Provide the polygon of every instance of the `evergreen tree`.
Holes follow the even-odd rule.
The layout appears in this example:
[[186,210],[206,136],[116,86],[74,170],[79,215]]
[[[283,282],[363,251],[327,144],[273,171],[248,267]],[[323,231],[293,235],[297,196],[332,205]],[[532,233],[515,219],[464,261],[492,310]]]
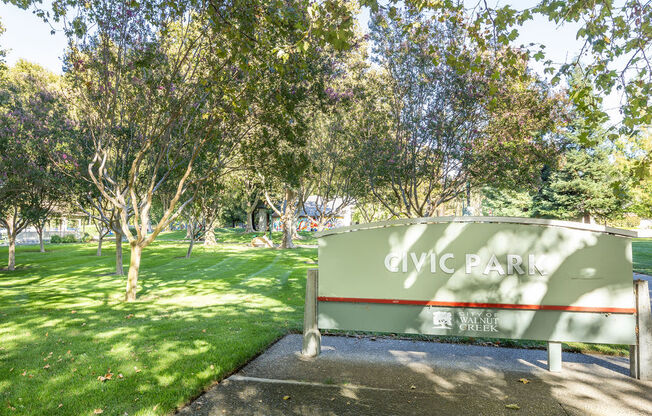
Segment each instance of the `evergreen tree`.
[[482,203],[481,205],[482,215],[489,216],[500,216],[523,217],[531,217],[532,193],[524,190],[512,189],[504,189],[487,186],[482,189]]
[[609,161],[607,152],[602,149],[587,149],[578,147],[570,149],[566,152],[559,168],[542,173],[543,184],[538,193],[534,198],[532,211],[533,216],[538,217],[572,220],[583,219],[586,223],[592,216],[604,220],[620,214],[627,197],[624,181],[616,167]]

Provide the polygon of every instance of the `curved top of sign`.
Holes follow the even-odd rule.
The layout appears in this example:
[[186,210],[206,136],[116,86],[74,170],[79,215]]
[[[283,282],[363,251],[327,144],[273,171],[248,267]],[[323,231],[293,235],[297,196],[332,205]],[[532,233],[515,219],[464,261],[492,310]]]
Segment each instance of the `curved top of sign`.
[[432,217],[401,219],[389,221],[377,222],[340,227],[315,233],[315,237],[321,237],[353,231],[378,228],[406,225],[437,223],[502,223],[532,225],[567,228],[608,234],[625,237],[638,237],[638,232],[594,224],[555,220],[531,218],[509,217],[471,216],[443,216],[441,217]]

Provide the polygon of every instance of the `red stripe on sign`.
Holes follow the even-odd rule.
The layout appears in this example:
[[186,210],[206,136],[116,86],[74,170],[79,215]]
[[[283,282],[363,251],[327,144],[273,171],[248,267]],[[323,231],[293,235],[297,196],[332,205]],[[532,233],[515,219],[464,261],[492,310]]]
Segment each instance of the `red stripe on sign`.
[[606,313],[633,314],[636,312],[635,308],[618,308],[596,307],[569,306],[553,305],[537,305],[515,304],[491,303],[455,302],[432,301],[412,300],[386,299],[360,298],[338,297],[331,297],[319,296],[318,300],[324,302],[338,302],[363,303],[413,305],[424,306],[458,307],[477,308],[507,309],[528,310],[551,310],[562,311],[585,312]]

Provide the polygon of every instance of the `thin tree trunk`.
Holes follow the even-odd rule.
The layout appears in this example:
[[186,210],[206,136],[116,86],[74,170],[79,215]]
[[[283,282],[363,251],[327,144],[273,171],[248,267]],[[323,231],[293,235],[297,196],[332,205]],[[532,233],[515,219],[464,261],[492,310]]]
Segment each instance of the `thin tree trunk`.
[[192,235],[190,234],[192,233],[191,228],[190,222],[186,222],[186,234],[185,239],[191,239]]
[[122,240],[122,233],[114,230],[115,234],[116,242],[116,275],[124,275],[123,263]]
[[17,236],[13,235],[13,231],[8,230],[9,249],[8,250],[8,270],[10,271],[14,271],[15,269],[15,243],[16,237]]
[[285,249],[294,248],[293,239],[293,235],[292,220],[291,216],[286,216],[286,217],[282,224],[283,232],[281,246],[281,248],[287,248]]
[[254,232],[253,220],[253,216],[255,209],[257,205],[257,201],[248,207],[247,212],[247,219],[245,232],[247,233]]
[[37,227],[37,230],[39,238],[40,252],[43,253],[45,252],[43,234],[43,230],[44,226],[42,227]]
[[104,236],[101,233],[98,238],[98,243],[96,256],[101,256],[102,254],[102,245]]
[[131,251],[130,264],[128,274],[126,289],[126,294],[125,299],[128,303],[136,300],[137,287],[139,270],[142,252],[142,248],[136,244],[131,244]]
[[191,254],[194,244],[195,239],[193,234],[191,237],[189,246],[185,258],[190,258]]
[[285,205],[282,218],[281,219],[283,236],[282,234],[281,248],[294,248],[293,239],[293,234],[296,230],[293,224],[294,220],[294,201],[296,197],[296,192],[288,187],[285,191]]

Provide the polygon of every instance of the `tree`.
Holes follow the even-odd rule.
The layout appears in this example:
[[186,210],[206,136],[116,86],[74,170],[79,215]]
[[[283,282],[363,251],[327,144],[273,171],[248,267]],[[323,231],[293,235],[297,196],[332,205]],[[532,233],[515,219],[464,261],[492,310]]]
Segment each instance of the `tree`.
[[[368,6],[375,12],[385,10],[393,14],[397,13],[396,4],[400,3],[412,13],[420,13],[463,26],[467,32],[469,41],[477,45],[481,53],[491,53],[507,67],[517,65],[522,52],[526,52],[528,58],[544,62],[546,72],[553,75],[552,82],[557,83],[565,77],[571,77],[578,65],[584,69],[592,88],[599,93],[598,100],[615,90],[624,94],[620,110],[623,117],[620,129],[621,134],[629,134],[652,123],[652,113],[648,111],[648,100],[652,86],[651,56],[652,40],[649,29],[652,12],[652,3],[642,0],[629,0],[618,3],[612,0],[578,1],[540,0],[536,5],[519,10],[510,5],[490,7],[486,0],[469,3],[457,0],[428,1],[414,0],[381,2],[377,0],[362,0],[361,4]],[[538,15],[550,20],[550,30],[567,23],[579,26],[575,37],[583,42],[580,52],[568,62],[558,63],[546,58],[544,45],[530,44],[503,55],[504,48],[516,39],[523,25]],[[572,87],[568,94],[592,126],[600,127],[605,113],[597,107],[580,107],[581,103],[588,90]],[[413,23],[405,20],[401,25],[407,31]]]
[[388,97],[368,100],[372,104],[365,114],[385,112],[372,116],[373,128],[360,128],[361,138],[358,153],[362,158],[360,166],[374,194],[394,216],[418,217],[435,215],[439,206],[465,192],[469,185],[480,186],[488,182],[528,181],[547,160],[556,154],[555,130],[562,107],[560,100],[550,94],[543,84],[531,77],[522,61],[520,67],[505,67],[467,42],[468,34],[463,26],[444,20],[441,24],[436,18],[426,19],[416,13],[376,14],[372,28],[372,37],[376,45],[375,56],[383,71],[377,79],[379,85],[372,90]]
[[603,149],[588,149],[577,147],[566,152],[559,168],[548,172],[544,171],[543,178],[543,185],[533,200],[532,215],[536,217],[553,218],[567,220],[574,220],[581,219],[585,222],[592,222],[594,216],[604,221],[620,214],[628,196],[620,173],[608,158],[608,153]]
[[365,86],[365,78],[369,68],[367,61],[368,56],[366,38],[358,35],[351,50],[344,52],[332,51],[334,67],[326,88],[326,100],[323,106],[310,113],[310,128],[307,154],[311,164],[305,174],[306,184],[304,192],[310,197],[310,210],[306,206],[307,199],[301,199],[301,209],[321,231],[331,219],[338,216],[364,195],[365,187],[364,181],[360,180],[359,160],[356,156],[356,130],[361,120],[367,117],[359,100]]
[[334,63],[330,55],[321,48],[310,47],[309,53],[291,55],[276,76],[265,78],[265,84],[259,87],[255,104],[255,113],[258,123],[255,132],[242,147],[244,161],[256,174],[261,184],[265,200],[269,206],[281,219],[283,235],[281,242],[281,248],[294,248],[293,236],[296,232],[296,217],[302,202],[308,195],[309,182],[306,174],[310,166],[309,149],[310,129],[310,119],[307,115],[312,114],[320,108],[327,96],[325,81],[333,71]]
[[[124,275],[123,258],[123,231],[120,221],[120,215],[117,207],[104,197],[93,181],[88,169],[95,156],[95,145],[87,123],[82,119],[76,126],[74,133],[67,136],[61,140],[52,142],[48,152],[55,167],[57,174],[61,176],[61,188],[65,190],[67,198],[67,207],[84,212],[93,223],[98,233],[98,244],[97,255],[101,256],[104,237],[111,232],[115,235],[115,275],[120,276]],[[124,155],[116,157],[113,162],[118,167],[114,171],[124,172],[128,170],[128,159]],[[128,206],[127,211],[128,222],[133,215],[133,210]],[[65,160],[61,155],[66,155]]]
[[212,157],[199,159],[194,167],[197,174],[206,179],[194,185],[198,188],[193,191],[195,196],[189,205],[186,214],[190,242],[187,253],[186,258],[190,257],[195,242],[204,238],[206,247],[216,245],[214,230],[215,223],[219,218],[219,214],[223,204],[225,183],[224,178],[235,168],[233,159],[236,154],[236,148],[242,140],[242,136],[248,134],[250,128],[247,119],[233,116],[229,122],[229,129],[223,130],[224,134],[233,134],[230,139],[215,140],[208,143],[204,150]]
[[216,244],[214,232],[214,225],[218,218],[222,194],[221,184],[214,182],[209,183],[203,183],[200,190],[188,209],[186,214],[188,227],[190,234],[190,243],[185,258],[190,258],[195,241],[206,239],[208,246]]
[[648,129],[644,129],[638,134],[631,136],[622,136],[615,142],[614,157],[617,165],[623,176],[630,179],[630,189],[631,203],[626,208],[628,212],[632,212],[643,218],[652,218],[652,162],[652,132]]
[[[101,4],[92,3],[88,15],[98,26],[98,30],[75,43],[68,56],[68,76],[76,96],[77,112],[85,128],[84,133],[93,145],[93,156],[87,167],[89,176],[103,198],[116,209],[122,234],[129,241],[131,253],[126,292],[126,301],[135,301],[142,252],[168,224],[175,220],[196,195],[197,185],[206,178],[193,171],[196,160],[221,156],[209,153],[216,145],[205,147],[208,142],[219,142],[224,139],[233,110],[233,101],[240,98],[241,88],[233,88],[242,82],[242,74],[228,66],[228,57],[216,51],[229,47],[219,34],[210,33],[210,24],[203,14],[172,4],[151,2],[126,7],[116,3],[105,9]],[[167,182],[174,190],[167,208],[150,232],[152,204],[159,190]],[[135,235],[129,230],[132,223],[135,227]]]
[[9,243],[8,270],[15,270],[15,244],[17,235],[28,225],[33,224],[42,231],[42,224],[46,221],[61,193],[59,179],[45,150],[45,146],[49,141],[65,136],[70,125],[67,108],[64,99],[57,88],[57,77],[38,66],[20,60],[4,77],[0,78],[0,223],[7,231]]
[[482,195],[482,215],[491,216],[531,217],[532,201],[532,191],[515,189],[501,188],[486,186],[481,189]]

